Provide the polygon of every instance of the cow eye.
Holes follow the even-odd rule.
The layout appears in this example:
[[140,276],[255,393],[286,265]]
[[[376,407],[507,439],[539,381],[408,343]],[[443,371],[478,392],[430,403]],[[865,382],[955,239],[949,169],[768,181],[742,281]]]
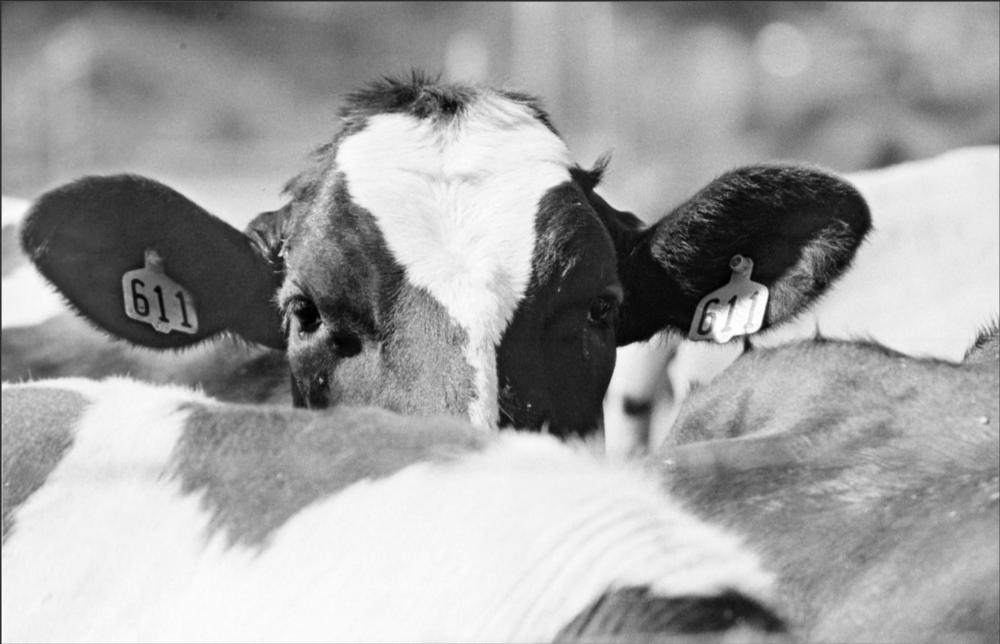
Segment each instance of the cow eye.
[[302,297],[296,297],[289,304],[289,313],[296,318],[298,325],[298,333],[300,337],[313,333],[318,329],[322,321],[318,309],[312,301]]
[[588,323],[597,328],[607,328],[610,324],[613,312],[617,303],[617,299],[607,296],[603,296],[593,300],[590,305],[588,312]]

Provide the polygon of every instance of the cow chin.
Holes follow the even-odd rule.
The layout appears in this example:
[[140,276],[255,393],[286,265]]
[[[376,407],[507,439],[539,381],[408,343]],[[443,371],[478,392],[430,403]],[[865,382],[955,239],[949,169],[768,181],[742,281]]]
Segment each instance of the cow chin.
[[499,398],[499,425],[500,429],[529,430],[553,435],[562,439],[575,438],[583,439],[603,434],[603,416],[601,408],[592,414],[575,414],[575,418],[565,418],[546,405],[540,405],[529,402],[517,402],[508,391],[504,391]]

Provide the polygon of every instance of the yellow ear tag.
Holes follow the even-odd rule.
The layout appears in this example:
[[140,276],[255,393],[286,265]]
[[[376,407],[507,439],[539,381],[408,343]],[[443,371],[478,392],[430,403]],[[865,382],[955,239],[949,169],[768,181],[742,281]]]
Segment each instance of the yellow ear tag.
[[122,277],[122,290],[125,314],[131,319],[151,325],[156,331],[166,334],[172,331],[193,334],[198,330],[197,314],[193,298],[189,292],[165,274],[162,257],[154,249],[145,249],[145,266],[125,273]]
[[689,339],[699,341],[727,342],[735,336],[753,334],[761,328],[768,299],[768,289],[763,285],[750,280],[754,262],[749,258],[736,254],[730,261],[731,275],[729,282],[724,286],[708,294],[699,302],[688,335]]

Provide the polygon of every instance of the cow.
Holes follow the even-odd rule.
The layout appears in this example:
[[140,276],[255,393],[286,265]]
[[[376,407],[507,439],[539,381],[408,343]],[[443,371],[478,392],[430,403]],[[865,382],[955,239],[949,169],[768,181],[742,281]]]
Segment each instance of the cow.
[[[868,203],[874,226],[847,273],[817,302],[784,326],[755,336],[750,342],[759,346],[771,346],[820,334],[828,338],[873,340],[903,353],[960,361],[967,345],[976,335],[979,322],[1000,311],[1000,147],[982,146],[956,149],[933,158],[846,175]],[[729,366],[743,350],[742,342],[719,346],[683,341],[677,333],[621,348],[605,401],[605,429],[609,450],[620,454],[655,448],[667,438],[683,399],[692,383],[708,381]]]
[[318,410],[218,402],[191,390],[129,381],[53,380],[3,386],[3,641],[625,641],[995,642],[1000,631],[1000,354],[996,324],[976,343],[963,364],[908,357],[876,344],[815,340],[747,353],[722,376],[687,398],[678,422],[683,438],[641,461],[603,458],[590,443],[525,432],[488,433],[455,417],[403,417],[385,410],[344,406]]
[[545,430],[559,436],[588,436],[600,431],[603,398],[619,346],[643,340],[666,328],[683,329],[715,320],[698,309],[704,297],[727,284],[737,255],[753,263],[749,279],[770,292],[755,310],[765,330],[790,318],[826,289],[848,265],[871,222],[865,201],[849,184],[828,172],[802,165],[763,165],[740,168],[722,175],[651,227],[607,204],[595,190],[606,162],[585,170],[571,161],[568,150],[537,99],[514,91],[477,86],[439,84],[416,73],[412,78],[379,80],[347,97],[338,133],[287,186],[288,204],[258,215],[243,233],[216,219],[177,192],[151,179],[130,175],[84,178],[44,194],[32,207],[21,232],[26,253],[76,310],[110,335],[153,349],[178,349],[224,334],[287,355],[293,406],[321,409],[338,404],[372,405],[407,414],[460,416],[479,426]]
[[712,382],[694,390],[682,405],[671,439],[655,451],[678,480],[673,485],[701,516],[740,533],[779,579],[778,607],[809,641],[867,641],[990,642],[1000,637],[1000,487],[1000,334],[996,320],[978,336],[962,363],[906,356],[876,343],[813,339],[746,353]]
[[566,444],[551,436],[525,432],[488,433],[456,418],[401,416],[381,409],[340,406],[318,412],[271,405],[223,403],[189,389],[127,380],[58,379],[3,386],[3,641],[404,642],[591,641],[619,637],[666,641],[783,641],[784,622],[768,608],[774,581],[736,536],[703,521],[664,494],[656,473],[603,461],[588,443]]

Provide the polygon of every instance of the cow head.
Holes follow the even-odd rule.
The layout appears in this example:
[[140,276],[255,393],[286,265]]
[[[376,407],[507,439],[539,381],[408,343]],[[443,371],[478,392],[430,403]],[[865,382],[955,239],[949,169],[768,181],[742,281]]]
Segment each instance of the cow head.
[[[83,315],[114,335],[151,348],[178,348],[225,332],[287,352],[297,405],[319,408],[342,403],[380,406],[407,413],[449,413],[468,417],[477,425],[548,429],[559,434],[585,434],[600,425],[602,396],[612,373],[616,348],[668,328],[687,331],[700,299],[730,278],[729,259],[738,253],[755,260],[753,280],[770,288],[764,327],[795,314],[847,266],[870,224],[865,201],[845,182],[821,171],[797,166],[757,166],[726,173],[652,227],[608,205],[595,191],[603,167],[580,169],[535,99],[517,93],[478,87],[443,85],[418,79],[379,82],[348,97],[338,135],[315,153],[309,168],[287,184],[288,204],[278,211],[260,214],[242,234],[164,185],[137,176],[87,177],[39,198],[24,227],[22,243],[39,268]],[[165,306],[197,308],[197,330],[162,332],[125,314],[129,301],[153,317]],[[159,269],[188,291],[189,297],[123,285],[122,275],[143,265],[152,250]]]

